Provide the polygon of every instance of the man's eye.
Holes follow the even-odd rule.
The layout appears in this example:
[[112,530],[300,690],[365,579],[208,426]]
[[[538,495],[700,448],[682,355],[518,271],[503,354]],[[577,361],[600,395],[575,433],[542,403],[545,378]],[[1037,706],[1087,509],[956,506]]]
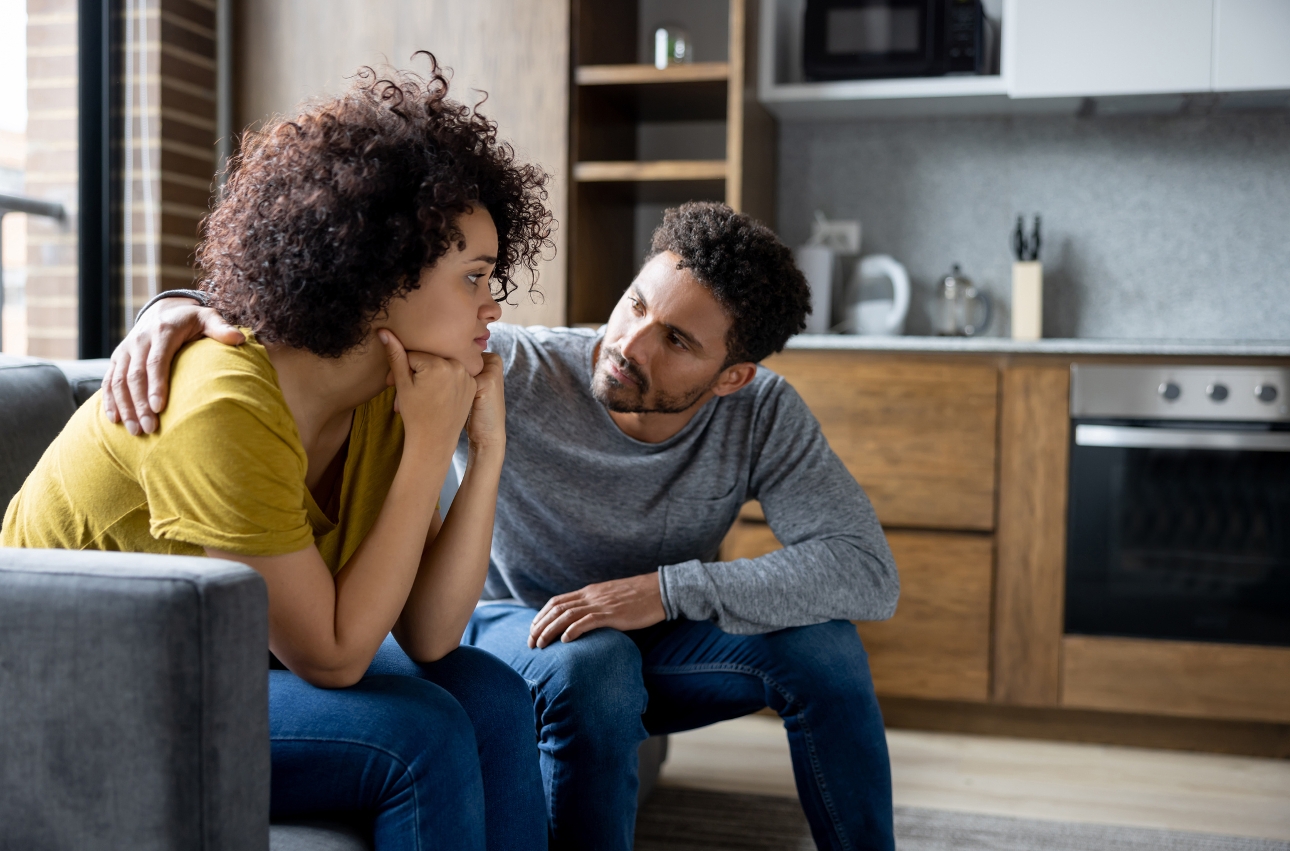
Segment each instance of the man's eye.
[[683,350],[687,348],[684,340],[675,334],[669,334],[669,341],[674,345]]

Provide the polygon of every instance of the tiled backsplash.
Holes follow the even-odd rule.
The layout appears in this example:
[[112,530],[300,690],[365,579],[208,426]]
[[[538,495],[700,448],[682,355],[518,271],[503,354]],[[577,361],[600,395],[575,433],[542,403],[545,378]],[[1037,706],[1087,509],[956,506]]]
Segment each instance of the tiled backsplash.
[[1249,341],[1290,339],[1290,114],[1277,111],[1180,116],[1033,117],[781,123],[779,143],[778,230],[791,245],[806,240],[814,211],[863,221],[863,253],[888,253],[906,265],[916,290],[906,332],[930,334],[929,304],[935,283],[956,263],[994,298],[999,309],[989,335],[1008,335],[1011,262],[1010,235],[1018,213],[1044,216],[1045,337],[1071,337]]

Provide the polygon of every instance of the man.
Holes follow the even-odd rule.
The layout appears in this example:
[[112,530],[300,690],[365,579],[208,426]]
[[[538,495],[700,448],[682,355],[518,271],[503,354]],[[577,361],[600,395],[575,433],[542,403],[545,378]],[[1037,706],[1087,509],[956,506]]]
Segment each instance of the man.
[[[527,679],[533,691],[554,848],[630,849],[635,815],[637,746],[650,734],[682,731],[770,707],[784,719],[800,798],[819,848],[893,848],[890,774],[882,723],[862,646],[851,621],[885,619],[894,612],[899,583],[889,549],[867,498],[830,448],[802,400],[782,378],[756,365],[804,327],[810,293],[788,250],[770,230],[720,204],[698,203],[667,211],[653,238],[650,256],[601,331],[495,326],[490,348],[502,357],[506,374],[508,455],[500,489],[489,579],[463,640],[501,657]],[[194,306],[172,302],[119,348],[110,385],[126,421],[148,415],[146,386],[161,387],[169,357],[183,340],[206,332],[229,339],[237,333]],[[758,499],[783,549],[756,559],[717,562],[718,546],[745,500]]]

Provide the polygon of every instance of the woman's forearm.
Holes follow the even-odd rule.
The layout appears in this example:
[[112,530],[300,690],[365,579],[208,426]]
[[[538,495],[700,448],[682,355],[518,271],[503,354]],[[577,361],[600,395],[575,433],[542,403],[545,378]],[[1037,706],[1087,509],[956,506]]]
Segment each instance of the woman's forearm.
[[419,447],[405,444],[402,460],[376,520],[359,547],[335,578],[334,646],[329,649],[348,672],[362,674],[399,617],[418,574],[436,505],[437,489],[428,487],[426,482],[442,482],[451,462],[451,446]]
[[394,631],[398,641],[413,659],[423,662],[435,661],[457,647],[481,593],[487,575],[504,447],[495,444],[471,453],[465,474],[441,529],[425,549],[417,576]]

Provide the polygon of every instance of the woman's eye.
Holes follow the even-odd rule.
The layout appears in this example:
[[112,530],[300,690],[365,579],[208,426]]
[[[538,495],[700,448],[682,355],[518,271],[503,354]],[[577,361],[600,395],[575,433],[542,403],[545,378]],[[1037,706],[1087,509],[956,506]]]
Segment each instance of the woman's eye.
[[477,283],[479,279],[485,277],[479,273],[471,273],[466,276],[472,285]]

